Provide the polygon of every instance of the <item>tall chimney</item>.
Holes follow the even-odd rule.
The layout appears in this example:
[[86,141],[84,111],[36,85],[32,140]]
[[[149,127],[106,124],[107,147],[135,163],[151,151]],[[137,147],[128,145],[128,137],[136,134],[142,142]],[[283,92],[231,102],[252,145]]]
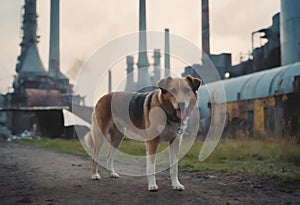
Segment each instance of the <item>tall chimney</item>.
[[169,30],[167,27],[165,30],[165,54],[164,58],[165,66],[165,77],[169,76],[170,74],[170,43],[169,34]]
[[210,54],[210,42],[209,37],[210,39],[209,21],[209,0],[202,0],[202,49],[206,54]]
[[134,71],[134,58],[131,56],[127,56],[126,60],[127,66],[127,70],[126,85],[125,90],[128,91],[135,91],[134,76],[133,69]]
[[[137,62],[138,70],[138,86],[144,85],[148,83],[150,80],[148,70],[149,64],[147,54],[147,48],[146,23],[146,4],[145,0],[140,0],[139,3],[139,47],[138,64]],[[141,70],[142,68],[142,72]]]
[[109,70],[108,73],[108,91],[109,93],[112,92],[112,77],[111,70]]
[[50,76],[56,79],[60,79],[65,77],[60,73],[60,60],[59,31],[59,4],[59,0],[51,0],[51,8],[50,27],[50,38],[49,57],[49,71],[48,71]]
[[300,15],[299,11],[300,7],[300,3],[299,0],[281,0],[280,23],[280,32],[281,54],[281,61],[282,65],[287,65],[298,62],[300,61]]
[[154,80],[156,83],[159,79],[160,81],[161,76],[160,69],[161,64],[160,60],[161,58],[160,49],[154,49],[154,65],[153,63],[154,69]]
[[38,37],[36,33],[37,31],[37,23],[36,4],[36,0],[25,0],[25,1],[22,30],[23,30],[23,36],[21,44],[20,43],[21,49],[21,53],[19,57],[18,55],[18,62],[16,66],[16,72],[20,74],[23,73],[27,73],[29,72],[33,74],[45,75],[47,73],[46,72],[40,58],[37,47],[38,39]]

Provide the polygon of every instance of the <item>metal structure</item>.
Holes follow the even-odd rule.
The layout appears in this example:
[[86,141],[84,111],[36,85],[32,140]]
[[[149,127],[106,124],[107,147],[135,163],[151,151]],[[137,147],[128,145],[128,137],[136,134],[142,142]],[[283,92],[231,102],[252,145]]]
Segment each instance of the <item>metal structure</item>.
[[69,82],[67,78],[61,73],[60,68],[60,43],[59,36],[60,28],[59,30],[60,25],[60,21],[59,4],[60,0],[51,0],[51,5],[50,26],[50,31],[49,62],[49,67],[48,72],[50,77],[52,77],[55,81],[59,81],[60,83],[64,84],[65,89],[64,92],[66,92],[70,91],[70,89],[68,90],[69,85],[68,87]]
[[[257,31],[252,32],[251,37],[251,43],[252,51],[251,55],[248,55],[247,59],[243,61],[239,64],[232,66],[228,70],[231,77],[236,77],[251,73],[273,68],[277,67],[281,65],[281,60],[280,56],[282,51],[281,52],[280,39],[280,15],[282,14],[276,13],[272,18],[272,24],[270,27],[257,30]],[[255,41],[259,41],[259,46],[255,46]],[[263,39],[267,40],[266,44],[262,44]]]
[[69,84],[69,80],[60,72],[59,65],[59,0],[51,0],[51,17],[49,61],[49,72],[46,72],[38,53],[37,44],[38,43],[37,28],[36,0],[25,0],[23,20],[23,36],[21,46],[21,54],[18,58],[18,62],[16,68],[17,75],[16,76],[13,85],[14,91],[12,95],[11,106],[15,107],[18,106],[58,106],[63,105],[70,106],[72,99],[72,85]]
[[[231,65],[231,54],[227,53],[215,54],[210,53],[210,43],[209,10],[209,0],[202,0],[202,13],[201,11],[202,22],[202,64],[196,64],[192,66],[195,69],[199,72],[205,72],[207,77],[205,83],[213,82],[225,78],[225,73],[230,69]],[[185,72],[181,75],[185,76],[189,74],[195,77],[197,77],[194,72],[190,69],[190,65],[185,68]],[[212,70],[213,69],[217,68],[215,69],[217,69],[219,76],[219,77],[216,76]],[[211,61],[213,62],[215,66],[211,66]]]
[[[133,91],[144,92],[152,90],[157,87],[154,86],[159,79],[161,75],[160,70],[157,66],[160,66],[160,60],[161,56],[157,49],[154,50],[154,61],[152,65],[149,62],[147,54],[147,41],[146,18],[146,0],[140,0],[139,3],[139,47],[137,67],[137,71],[138,77],[136,82],[134,82],[134,58],[131,56],[127,56],[126,62],[127,64],[127,80],[125,88],[126,91]],[[165,76],[170,75],[170,56],[169,54],[170,50],[169,29],[165,29]],[[153,64],[153,74],[149,74],[149,69]]]
[[281,57],[282,65],[287,65],[287,64],[296,62],[300,61],[300,11],[300,1],[298,0],[281,0],[281,9],[280,26],[281,38],[280,36],[281,44]]
[[[212,121],[213,123],[226,116],[226,126],[223,135],[235,138],[242,138],[251,135],[258,137],[292,137],[299,141],[300,133],[300,110],[299,106],[300,98],[300,67],[299,36],[300,20],[299,16],[300,5],[299,1],[281,0],[281,13],[274,15],[272,19],[273,23],[270,27],[256,31],[252,33],[252,43],[255,36],[259,33],[259,38],[263,38],[267,39],[267,43],[257,48],[253,47],[252,58],[230,69],[231,76],[242,76],[222,81],[225,90],[226,100],[213,105],[208,90],[212,93],[217,93],[217,83],[209,83],[200,88],[199,93],[201,97],[199,104],[201,116],[201,133],[205,134]],[[225,103],[228,111],[225,113],[212,112],[211,108],[217,110],[219,106],[224,106]],[[281,54],[281,63],[280,60],[280,52]]]
[[[5,94],[5,102],[1,108],[1,114],[5,112],[6,126],[13,134],[18,135],[25,131],[39,130],[43,136],[54,136],[58,137],[64,134],[64,121],[62,115],[62,109],[71,109],[72,101],[80,103],[84,98],[77,95],[73,96],[72,86],[67,78],[60,72],[59,39],[59,0],[51,0],[51,14],[49,64],[49,72],[46,71],[40,58],[37,47],[39,36],[37,36],[37,23],[36,0],[25,0],[23,19],[23,36],[21,44],[21,52],[16,67],[16,74],[13,84],[14,92]],[[45,123],[48,119],[51,123]]]
[[165,56],[164,60],[165,64],[165,77],[169,76],[170,74],[170,43],[169,30],[167,27],[165,30]]
[[136,85],[134,81],[134,72],[133,74],[134,68],[134,58],[131,56],[127,56],[126,61],[127,67],[126,71],[127,71],[126,83],[125,90],[128,91],[134,91],[136,86]]
[[139,9],[139,45],[138,64],[137,62],[138,70],[138,86],[141,87],[144,85],[147,85],[147,82],[150,82],[149,74],[148,69],[149,65],[147,53],[147,42],[146,23],[146,1],[144,0],[140,0]]
[[154,62],[153,64],[154,68],[154,73],[153,71],[154,75],[153,80],[154,82],[158,82],[161,78],[161,58],[160,49],[154,49],[154,56],[153,54]]
[[202,0],[202,49],[206,54],[210,54],[210,37],[209,20],[209,0]]
[[[38,37],[36,33],[37,27],[36,1],[37,0],[25,0],[24,12],[23,19],[23,24],[22,28],[23,32],[23,36],[21,44],[20,43],[21,49],[21,53],[18,57],[18,61],[16,67],[17,76],[15,77],[13,87],[16,93],[23,94],[24,96],[25,88],[43,87],[47,87],[46,83],[49,79],[44,67],[42,63],[37,49]],[[41,81],[45,82],[44,84],[40,84]]]
[[[209,124],[207,121],[213,118],[220,118],[220,115],[227,115],[227,129],[228,133],[223,133],[232,137],[243,137],[250,133],[256,135],[270,135],[275,136],[300,135],[300,130],[298,130],[300,117],[300,109],[298,105],[300,101],[300,62],[297,63],[251,74],[223,81],[226,97],[226,101],[211,105],[210,95],[207,90],[211,90],[212,93],[217,91],[216,83],[209,83],[200,88],[199,93],[201,97],[199,104],[201,115],[203,132]],[[212,117],[210,109],[214,106],[219,106],[225,103],[227,107],[227,113],[218,113]],[[287,128],[290,123],[291,127]],[[288,129],[290,133],[287,133]]]
[[[232,137],[245,137],[250,133],[260,136],[300,136],[300,111],[299,107],[300,97],[300,53],[299,49],[300,35],[300,3],[296,0],[281,0],[281,14],[274,14],[271,27],[261,29],[252,33],[252,43],[256,38],[267,39],[267,43],[258,47],[253,46],[252,57],[236,66],[231,66],[231,54],[224,54],[215,55],[210,53],[209,40],[209,0],[202,0],[202,48],[209,56],[205,59],[202,55],[203,65],[187,66],[183,75],[191,74],[200,78],[202,74],[209,75],[211,68],[205,61],[209,58],[214,62],[222,79],[225,72],[230,72],[231,77],[242,76],[222,81],[224,86],[227,100],[216,104],[212,104],[207,89],[217,92],[215,83],[211,83],[216,78],[209,79],[199,91],[201,97],[199,103],[201,118],[201,132],[205,133],[211,121],[215,122],[223,116],[227,116],[226,129],[224,135]],[[18,59],[16,70],[17,74],[13,82],[14,92],[8,94],[0,99],[1,103],[7,105],[6,109],[1,108],[2,111],[8,112],[6,116],[0,115],[0,121],[6,121],[6,127],[14,134],[19,134],[36,126],[45,131],[44,136],[61,136],[64,131],[63,109],[69,109],[72,100],[78,99],[78,104],[83,98],[79,96],[74,96],[69,81],[60,71],[59,41],[59,0],[51,0],[51,17],[49,63],[49,72],[46,71],[40,59],[37,47],[38,40],[37,27],[36,0],[25,0],[22,31],[23,29],[23,36],[21,44],[21,53]],[[134,82],[133,73],[135,64],[132,56],[127,56],[127,79],[126,90],[136,91],[148,83],[155,82],[160,78],[160,72],[154,68],[154,76],[147,73],[150,66],[147,55],[146,14],[146,0],[140,0],[139,39],[139,52],[137,65],[138,69],[138,81]],[[170,75],[170,47],[169,30],[165,28],[165,76]],[[211,109],[226,104],[228,112],[224,113],[213,112],[215,116],[211,116]],[[88,119],[93,109],[77,105],[78,109]],[[154,67],[160,67],[160,51],[154,50]],[[111,72],[109,72],[109,82],[111,91]],[[49,119],[55,123],[46,123]]]

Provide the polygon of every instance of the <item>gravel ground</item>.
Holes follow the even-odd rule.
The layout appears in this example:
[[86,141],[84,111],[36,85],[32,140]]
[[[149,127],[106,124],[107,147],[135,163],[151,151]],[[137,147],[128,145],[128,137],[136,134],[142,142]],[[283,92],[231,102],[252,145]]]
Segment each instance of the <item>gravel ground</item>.
[[160,204],[170,204],[174,205],[179,204],[233,204],[300,204],[300,181],[285,182],[276,178],[257,176],[235,175],[231,175],[224,173],[207,174],[196,172],[192,173],[182,172],[180,174],[181,183],[185,185],[186,190],[181,192],[175,191],[171,189],[168,172],[162,172],[157,175],[157,181],[160,188],[159,192],[147,192],[147,182],[145,177],[136,177],[122,176],[118,179],[109,178],[109,172],[100,168],[102,179],[97,181],[90,180],[90,159],[74,155],[61,153],[46,149],[38,148],[12,143],[0,141],[0,204],[4,205],[9,204],[44,204],[48,205],[61,204],[133,204],[153,205]]

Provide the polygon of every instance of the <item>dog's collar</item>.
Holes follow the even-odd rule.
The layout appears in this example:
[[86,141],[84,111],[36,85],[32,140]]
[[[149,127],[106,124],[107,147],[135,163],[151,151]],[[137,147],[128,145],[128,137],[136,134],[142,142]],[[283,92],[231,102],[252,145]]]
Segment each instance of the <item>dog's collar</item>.
[[168,113],[161,102],[161,96],[162,94],[160,89],[159,92],[159,93],[157,97],[158,103],[159,103],[161,108],[163,109],[166,114],[167,118],[167,123],[173,122],[180,123],[182,120],[176,117],[169,116]]
[[[176,123],[180,123],[182,120],[178,118],[175,118],[168,115],[168,114],[166,113],[167,116],[167,120],[168,122],[176,122]],[[165,111],[166,112],[166,111]]]

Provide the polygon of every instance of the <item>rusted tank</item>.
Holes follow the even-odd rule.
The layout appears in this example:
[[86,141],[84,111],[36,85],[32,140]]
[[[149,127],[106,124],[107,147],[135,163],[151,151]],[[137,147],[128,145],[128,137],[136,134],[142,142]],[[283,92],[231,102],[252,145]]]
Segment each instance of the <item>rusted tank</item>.
[[[280,137],[289,136],[300,137],[300,76],[300,62],[293,64],[251,74],[223,81],[226,99],[218,105],[226,104],[227,108],[225,113],[217,113],[221,116],[226,115],[226,124],[224,134],[231,137],[246,137],[250,135],[255,136],[271,136]],[[215,87],[213,83],[209,83],[200,88],[199,93],[201,99],[199,103],[201,120],[201,126],[205,127],[209,126],[208,119],[212,120],[210,106],[211,101],[207,90],[214,92]]]

